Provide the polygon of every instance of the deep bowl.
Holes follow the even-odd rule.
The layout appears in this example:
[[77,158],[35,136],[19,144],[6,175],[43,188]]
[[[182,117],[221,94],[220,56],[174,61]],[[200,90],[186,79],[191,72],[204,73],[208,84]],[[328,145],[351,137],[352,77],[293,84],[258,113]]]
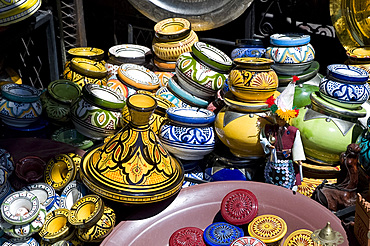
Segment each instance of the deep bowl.
[[288,47],[282,46],[273,46],[267,47],[265,55],[267,59],[268,58],[273,60],[277,63],[299,63],[306,62],[314,60],[315,56],[315,52],[314,49],[311,44],[307,44],[305,45]]

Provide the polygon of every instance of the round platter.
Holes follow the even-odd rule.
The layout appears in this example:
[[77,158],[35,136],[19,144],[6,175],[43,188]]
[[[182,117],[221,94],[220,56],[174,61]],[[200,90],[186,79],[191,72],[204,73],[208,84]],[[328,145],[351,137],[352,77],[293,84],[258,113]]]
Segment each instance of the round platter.
[[[169,204],[154,204],[141,210],[139,208],[134,215],[119,223],[108,237],[102,242],[101,246],[116,246],[118,241],[122,245],[144,245],[150,240],[154,246],[161,246],[166,245],[173,232],[181,228],[190,226],[199,228],[203,230],[213,222],[220,210],[220,205],[224,196],[233,190],[241,188],[249,190],[255,194],[259,203],[264,205],[259,207],[258,214],[274,214],[284,219],[288,225],[287,234],[288,235],[298,228],[305,228],[313,231],[330,221],[333,230],[338,231],[344,236],[345,240],[342,246],[350,245],[345,237],[346,233],[340,221],[332,212],[313,200],[301,194],[295,194],[290,190],[274,185],[250,181],[224,181],[222,182],[214,182],[192,186],[182,189],[176,198]],[[315,218],[309,213],[303,213],[300,211],[315,211]],[[151,212],[156,212],[154,216],[147,216]],[[153,241],[154,234],[157,238]]]

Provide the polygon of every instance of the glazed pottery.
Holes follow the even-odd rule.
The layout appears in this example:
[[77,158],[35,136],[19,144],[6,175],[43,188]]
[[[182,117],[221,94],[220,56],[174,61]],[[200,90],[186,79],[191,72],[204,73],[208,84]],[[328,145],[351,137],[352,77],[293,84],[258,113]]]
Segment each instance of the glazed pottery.
[[25,238],[12,238],[4,242],[3,242],[2,246],[38,246],[40,245],[36,239],[32,237],[27,237]]
[[108,73],[104,65],[99,62],[89,59],[76,57],[69,62],[65,63],[65,68],[63,72],[63,78],[72,81],[82,87],[83,87],[87,84],[93,84],[106,85]]
[[158,76],[159,79],[160,87],[164,87],[167,86],[169,80],[172,80],[172,78],[175,74],[176,73],[169,72],[159,71],[155,71],[157,72],[153,72]]
[[304,73],[311,67],[311,64],[315,61],[306,61],[308,62],[296,63],[276,63],[270,67],[278,74],[281,75],[286,75],[290,76],[297,75]]
[[155,66],[159,71],[174,72],[175,72],[176,62],[177,58],[173,61],[167,61],[163,60],[158,57],[154,55],[153,58],[153,62]]
[[43,109],[46,113],[47,117],[52,120],[62,123],[70,121],[70,109],[72,102],[78,98],[81,94],[81,90],[80,86],[73,82],[69,80],[58,80],[51,82],[48,86],[47,91],[43,93],[40,97],[42,104]]
[[265,156],[259,140],[260,128],[261,130],[268,121],[263,118],[267,116],[264,110],[247,113],[239,112],[228,107],[225,107],[217,114],[214,127],[215,127],[215,131],[220,140],[230,149],[231,153],[238,157],[242,158],[257,159]]
[[234,60],[235,58],[252,57],[260,58],[261,57],[265,55],[266,49],[261,39],[237,39],[235,43],[236,47],[238,48],[233,49],[231,53],[231,59]]
[[356,47],[353,47],[349,49],[348,49],[346,53],[348,58],[344,63],[352,66],[358,67],[365,70],[366,72],[370,73],[370,47],[368,46],[360,46]]
[[273,60],[262,58],[237,58],[233,61],[238,65],[233,69],[232,69],[229,75],[228,84],[231,92],[235,95],[238,100],[249,102],[265,102],[269,97],[273,95],[276,90],[278,86],[278,79],[277,75],[273,69],[271,69],[271,65],[273,64]]
[[319,87],[314,85],[306,84],[303,83],[301,84],[296,85],[295,90],[293,103],[293,107],[300,108],[311,104],[311,100],[310,97],[311,93],[316,92],[314,91],[319,91]]
[[211,69],[206,65],[196,60],[190,52],[182,53],[177,60],[176,67],[176,73],[178,80],[179,85],[190,93],[202,98],[208,100],[216,94],[217,90],[221,89],[227,79],[227,75],[216,71]]
[[[191,106],[187,104],[177,97],[169,90],[167,86],[166,87],[162,87],[157,90],[156,95],[162,96],[161,97],[166,99],[172,103],[177,107],[191,107]],[[173,80],[171,80],[171,83],[173,83]]]
[[40,204],[46,208],[46,211],[49,211],[54,205],[57,199],[56,193],[54,189],[51,185],[44,183],[34,183],[26,186],[21,189],[27,191],[28,191],[35,195],[39,200]]
[[49,160],[45,169],[44,174],[45,183],[51,185],[54,189],[58,191],[63,190],[67,186],[69,182],[75,179],[77,171],[77,168],[72,158],[66,154],[58,154]]
[[203,235],[204,242],[208,245],[220,245],[225,246],[229,245],[235,240],[239,238],[244,236],[244,231],[240,228],[236,226],[223,222],[217,222],[211,224],[205,228]]
[[40,100],[40,96],[41,92],[34,87],[26,85],[12,84],[5,84],[1,86],[0,109],[0,117],[4,123],[10,126],[19,127],[26,127],[38,120],[42,112],[42,105]]
[[[224,103],[230,108],[236,111],[241,112],[249,113],[254,112],[258,112],[267,111],[269,110],[268,105],[266,102],[249,102],[239,101],[231,91],[229,91],[224,94]],[[281,92],[275,91],[273,95],[275,99],[280,93]]]
[[267,245],[280,245],[281,240],[285,235],[287,231],[287,225],[283,218],[275,215],[266,214],[255,217],[248,225],[248,231],[249,235],[256,238],[261,240]]
[[159,134],[159,138],[167,150],[178,158],[185,160],[201,160],[214,149],[215,143],[215,136],[212,124],[214,121],[215,117],[214,113],[206,109],[188,108],[177,108],[174,107],[167,109],[167,116],[170,121],[162,125]]
[[22,158],[16,163],[15,173],[19,179],[23,180],[27,183],[31,183],[39,181],[43,178],[44,170],[46,166],[46,162],[37,156],[27,156]]
[[[348,145],[354,141],[361,133],[363,129],[360,124],[357,123],[357,118],[362,115],[363,118],[366,114],[366,112],[360,112],[353,110],[344,111],[338,119],[338,113],[332,109],[332,116],[326,115],[330,113],[324,111],[318,112],[306,107],[300,109],[298,116],[291,121],[291,125],[300,129],[302,141],[304,147],[306,158],[317,163],[325,165],[334,165],[339,163],[339,157],[342,152],[346,151]],[[311,95],[311,99],[314,94],[313,92]],[[321,108],[315,109],[320,111]],[[352,115],[347,115],[352,112]]]
[[364,70],[360,68],[353,66],[342,64],[332,64],[327,66],[327,74],[326,76],[334,80],[344,82],[355,84],[362,84],[366,83],[369,77],[369,74]]
[[313,246],[314,244],[313,240],[311,239],[312,231],[305,229],[301,229],[297,230],[288,235],[284,242],[283,246],[300,245]]
[[[306,69],[300,74],[295,75],[300,79],[297,82],[296,80],[297,85],[305,83],[305,82],[310,83],[309,81],[315,80],[316,76],[320,78],[320,81],[317,82],[317,86],[321,80],[322,76],[323,77],[322,75],[318,73],[320,68],[320,64],[316,61],[313,61],[310,66],[310,67]],[[286,75],[278,74],[279,82],[279,88],[285,86],[287,86],[292,80],[292,76],[290,75]]]
[[191,51],[193,44],[198,41],[198,37],[196,33],[191,29],[191,24],[187,19],[181,18],[171,18],[160,21],[154,26],[155,36],[152,42],[152,49],[155,55],[161,59],[167,61],[176,61],[176,60],[180,54]]
[[71,129],[65,128],[62,127],[54,132],[51,137],[52,140],[65,143],[84,150],[90,148],[94,143],[93,141],[80,133],[75,129]]
[[57,209],[47,214],[45,221],[45,222],[42,228],[39,232],[40,237],[45,241],[51,243],[59,241],[67,237],[73,231],[72,227],[68,222],[68,217],[69,213],[70,213],[68,209]]
[[0,187],[0,204],[2,204],[5,198],[13,192],[14,192],[14,190],[9,181],[7,180],[4,185]]
[[153,72],[146,68],[146,67],[134,64],[126,63],[122,64],[118,70],[118,77],[119,77],[127,84],[138,89],[148,90],[150,91],[158,89],[159,85],[159,78]]
[[77,57],[78,58],[83,58],[92,60],[97,61],[102,61],[104,58],[104,50],[98,48],[90,47],[77,47],[67,50],[67,55],[69,55],[69,60],[70,60]]
[[97,139],[101,139],[117,132],[119,128],[119,118],[122,116],[121,111],[125,104],[123,96],[104,86],[90,84],[83,87],[83,95],[71,105],[71,119],[77,130],[82,134],[90,138]]
[[248,236],[244,236],[239,238],[234,241],[233,242],[230,246],[252,246],[250,245],[257,246],[265,246],[266,244],[262,241],[256,238]]
[[221,214],[224,219],[229,223],[235,225],[243,225],[248,223],[253,220],[256,216],[258,211],[258,201],[255,195],[251,191],[244,189],[237,189],[228,193],[223,199],[221,203]]
[[129,95],[129,91],[128,87],[118,80],[119,79],[113,78],[112,77],[108,79],[107,83],[107,87],[120,94],[125,98],[127,98]]
[[116,220],[116,216],[114,212],[110,207],[104,206],[103,213],[100,219],[92,226],[86,229],[83,229],[79,228],[76,233],[78,238],[82,241],[85,242],[101,242],[113,229],[115,225]]
[[171,237],[169,239],[169,246],[192,245],[205,246],[206,246],[203,240],[203,232],[204,231],[199,228],[195,227],[185,227],[179,229],[172,233]]
[[28,0],[24,1],[20,0],[16,0],[14,1],[10,1],[2,2],[0,5],[0,26],[8,26],[8,25],[16,23],[25,19],[29,17],[35,13],[40,7],[42,2],[41,0]]
[[84,229],[89,228],[95,224],[101,217],[103,213],[104,209],[104,203],[100,196],[96,195],[87,195],[77,200],[72,206],[68,215],[68,222],[72,225],[78,228]]
[[159,141],[149,125],[149,119],[157,105],[156,99],[146,94],[133,94],[126,101],[131,117],[131,121],[117,134],[106,143],[90,151],[84,155],[80,171],[81,179],[86,186],[95,193],[112,200],[130,204],[136,204],[151,203],[164,200],[176,194],[180,189],[184,179],[183,170],[179,162],[168,153]]
[[196,57],[203,63],[212,69],[226,73],[229,72],[232,67],[232,61],[230,57],[225,54],[225,53],[213,46],[203,42],[196,42],[192,47],[192,51],[195,57]]
[[86,187],[81,182],[74,180],[73,180],[64,188],[61,194],[60,199],[60,208],[65,208],[69,210],[72,208],[73,204],[75,204],[78,200],[87,195],[88,192]]
[[15,168],[13,157],[11,155],[7,150],[3,149],[0,148],[0,167],[6,170],[9,176],[10,175],[13,173],[13,172]]

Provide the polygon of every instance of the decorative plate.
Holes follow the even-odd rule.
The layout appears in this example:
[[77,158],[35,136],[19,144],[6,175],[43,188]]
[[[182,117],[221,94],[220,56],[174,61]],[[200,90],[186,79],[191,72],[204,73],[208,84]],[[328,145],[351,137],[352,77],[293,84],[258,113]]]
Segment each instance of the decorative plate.
[[250,236],[255,237],[261,240],[265,243],[272,243],[280,241],[284,237],[287,232],[287,225],[285,221],[280,217],[276,215],[269,214],[265,214],[256,217],[249,223],[248,227],[248,231]]
[[93,104],[104,108],[111,109],[119,109],[121,110],[125,105],[125,99],[122,94],[120,94],[116,92],[108,87],[102,85],[92,84],[87,84],[82,88],[84,98],[89,102]]
[[82,58],[77,57],[72,59],[70,65],[72,70],[74,70],[77,72],[86,76],[89,76],[95,78],[102,78],[107,76],[107,71],[104,65],[103,65],[99,62],[93,60]]
[[274,34],[270,36],[270,44],[278,46],[299,46],[307,44],[310,42],[310,35],[306,35],[297,33],[287,33],[285,34]]
[[175,231],[171,236],[169,240],[169,246],[185,246],[183,245],[192,246],[206,246],[203,240],[203,232],[204,231],[199,228],[195,227],[185,227]]
[[40,204],[37,196],[30,192],[26,191],[16,191],[6,197],[1,205],[1,214],[4,220],[9,223],[13,225],[21,225],[28,224],[36,218],[40,211]]
[[232,61],[230,57],[225,54],[225,53],[213,46],[205,43],[203,42],[196,42],[192,47],[192,51],[195,56],[204,63],[210,67],[214,69],[219,70],[226,72],[227,72],[231,69],[232,65]]
[[224,219],[229,223],[235,225],[244,225],[248,223],[253,220],[256,216],[258,211],[258,201],[255,195],[251,191],[244,189],[236,189],[226,195],[223,199],[221,203],[221,214]]
[[58,154],[49,160],[45,169],[44,174],[44,178],[46,183],[52,186],[55,190],[59,191],[63,189],[70,181],[74,180],[77,171],[75,165],[73,161],[68,155],[64,154]]
[[40,99],[41,91],[36,88],[35,87],[23,84],[5,84],[1,86],[1,94],[6,98],[11,101],[27,103],[34,102]]
[[166,110],[167,116],[171,121],[181,124],[190,125],[205,126],[213,123],[215,119],[215,114],[211,111],[206,109],[196,108],[185,108],[171,107]]
[[205,229],[203,234],[203,238],[206,244],[210,246],[228,246],[235,240],[239,238],[244,236],[244,231],[240,228],[236,226],[223,222],[218,222],[210,224],[206,229]]
[[335,80],[344,81],[347,83],[364,84],[368,81],[369,77],[369,75],[365,70],[358,67],[349,65],[341,64],[332,64],[327,66],[327,76],[331,76]]
[[85,58],[98,61],[103,59],[104,57],[104,50],[98,48],[90,47],[75,47],[77,48],[72,48],[67,51],[67,53],[73,57],[78,57]]
[[147,56],[151,54],[151,50],[147,47],[139,45],[131,44],[122,44],[120,45],[116,45],[109,48],[108,54],[109,58],[116,62],[120,64],[125,63],[130,63],[141,64],[146,62]]
[[93,226],[96,222],[100,220],[104,211],[104,203],[101,197],[97,195],[91,194],[93,195],[87,195],[81,198],[74,203],[71,208],[68,217],[68,222],[72,225],[78,228],[84,229]]
[[260,240],[256,238],[248,236],[243,236],[245,237],[241,237],[235,240],[230,246],[266,246],[266,244]]
[[158,88],[159,86],[159,80],[158,76],[148,69],[146,67],[134,64],[126,63],[122,64],[118,70],[118,75],[123,81],[132,86],[138,89],[150,90],[154,90]]
[[38,197],[40,204],[44,206],[48,212],[53,206],[55,202],[56,198],[56,193],[53,187],[48,184],[44,183],[33,183],[35,184],[30,184],[22,188],[22,190],[28,191],[32,193],[36,196]]
[[70,104],[77,98],[81,95],[81,87],[77,84],[69,80],[55,80],[57,81],[52,81],[48,86],[48,93],[55,99],[60,102]]
[[300,229],[291,233],[285,240],[283,246],[314,246],[314,243],[311,237],[312,231],[305,229]]

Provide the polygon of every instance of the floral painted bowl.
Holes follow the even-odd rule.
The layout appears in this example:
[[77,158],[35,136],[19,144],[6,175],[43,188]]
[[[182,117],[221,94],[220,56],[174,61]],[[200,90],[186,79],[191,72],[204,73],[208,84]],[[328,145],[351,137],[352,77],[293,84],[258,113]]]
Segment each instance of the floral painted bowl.
[[251,57],[255,57],[259,58],[263,56],[265,54],[266,50],[263,43],[261,39],[237,39],[235,43],[236,47],[238,48],[233,49],[230,56],[233,61],[236,58]]
[[203,42],[196,42],[192,47],[192,51],[195,57],[197,57],[201,62],[205,64],[212,69],[226,73],[230,71],[232,67],[232,61],[230,57],[220,50],[213,46],[205,43]]
[[159,78],[151,71],[150,70],[143,66],[138,65],[134,64],[126,63],[121,65],[118,71],[118,76],[126,83],[138,89],[148,90],[152,91],[158,89],[159,85]]
[[83,87],[83,96],[81,97],[72,104],[71,111],[71,119],[77,130],[82,134],[90,138],[97,139],[101,139],[117,132],[120,127],[119,120],[122,115],[121,111],[125,104],[123,96],[105,86],[104,86],[90,84]]
[[282,34],[274,34],[270,36],[270,44],[274,45],[275,46],[298,46],[308,44],[310,41],[310,35],[301,34],[297,33],[286,33]]
[[182,125],[193,126],[208,126],[212,124],[215,120],[215,115],[213,112],[206,109],[194,108],[184,108],[174,107],[166,109],[167,117],[171,122]]

